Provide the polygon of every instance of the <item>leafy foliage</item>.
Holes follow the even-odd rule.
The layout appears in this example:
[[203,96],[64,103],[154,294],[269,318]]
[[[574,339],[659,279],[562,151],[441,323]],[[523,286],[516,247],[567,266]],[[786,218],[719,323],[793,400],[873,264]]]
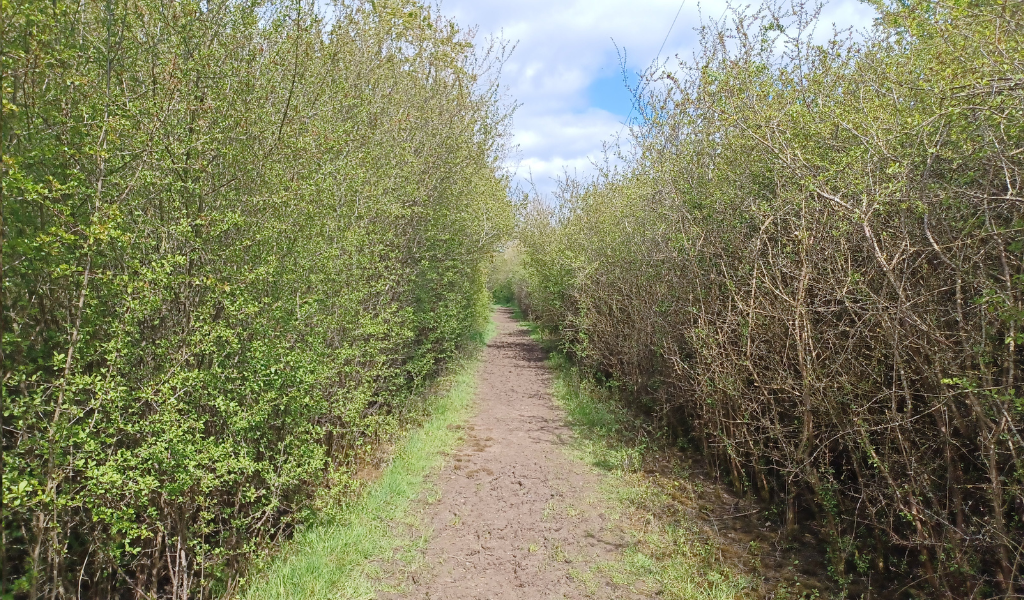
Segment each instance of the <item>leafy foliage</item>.
[[287,533],[320,485],[345,486],[355,459],[378,439],[486,318],[489,301],[484,286],[488,259],[513,224],[501,163],[509,117],[494,86],[502,48],[474,48],[470,35],[415,0],[344,1],[320,14],[312,2],[3,0],[3,132],[3,527],[7,593],[29,598],[181,598],[232,593],[250,556]]
[[795,2],[739,11],[702,29],[702,49],[693,62],[649,78],[633,154],[621,156],[625,168],[607,172],[594,181],[565,181],[557,207],[535,206],[522,223],[519,304],[583,364],[703,449],[737,487],[779,505],[789,526],[813,521],[829,540],[832,575],[843,585],[872,571],[905,581],[904,592],[926,596],[983,597],[1021,593],[1024,568],[1024,418],[1021,381],[1024,280],[1022,179],[1024,136],[1024,15],[1020,4],[997,2],[879,2],[879,19],[862,42],[839,34],[824,43],[813,42],[818,8]]

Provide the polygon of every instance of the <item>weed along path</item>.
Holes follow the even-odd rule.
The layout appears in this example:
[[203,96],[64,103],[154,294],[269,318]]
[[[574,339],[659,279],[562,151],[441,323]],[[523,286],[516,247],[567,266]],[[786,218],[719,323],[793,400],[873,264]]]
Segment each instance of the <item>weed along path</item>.
[[629,533],[611,517],[599,491],[601,475],[567,455],[564,448],[572,435],[550,393],[553,379],[539,345],[511,317],[511,310],[499,308],[495,316],[497,333],[485,348],[478,374],[475,415],[465,424],[465,444],[450,457],[439,475],[434,501],[425,503],[423,519],[427,540],[420,563],[390,575],[389,590],[379,598],[438,599],[628,598],[648,596],[595,574],[593,566],[614,561],[630,541]]
[[[714,523],[739,523],[751,509],[682,466],[679,457],[644,451],[622,406],[583,384],[576,373],[553,356],[551,369],[538,343],[512,319],[510,309],[496,310],[494,334],[480,353],[454,365],[428,400],[428,416],[397,442],[379,476],[349,502],[325,503],[323,512],[305,523],[275,557],[253,569],[240,600],[403,600],[599,599],[728,600],[749,596],[759,588],[751,563],[772,560],[754,549],[769,546],[769,540],[744,535],[729,541]],[[660,462],[676,467],[644,470]],[[777,585],[775,598],[789,598]]]

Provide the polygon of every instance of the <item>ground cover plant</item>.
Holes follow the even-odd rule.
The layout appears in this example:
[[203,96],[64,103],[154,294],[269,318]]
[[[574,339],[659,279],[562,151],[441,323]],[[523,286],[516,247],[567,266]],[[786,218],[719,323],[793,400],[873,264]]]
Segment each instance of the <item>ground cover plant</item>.
[[3,596],[18,598],[205,598],[233,594],[251,558],[290,534],[322,485],[345,490],[357,460],[388,432],[487,318],[486,261],[513,223],[501,164],[509,116],[494,87],[502,48],[472,46],[472,35],[415,0],[340,1],[330,6],[305,1],[5,0],[2,5],[2,308]]
[[[664,491],[671,488],[678,500],[691,490],[679,490],[678,483],[645,473],[644,468],[657,441],[646,438],[643,426],[608,390],[581,376],[580,371],[556,351],[548,362],[557,374],[553,391],[557,403],[566,411],[566,420],[576,436],[571,445],[575,456],[605,473],[604,495],[620,512],[616,518],[633,522],[633,540],[618,559],[595,565],[575,575],[584,585],[597,573],[644,593],[669,600],[750,598],[759,595],[753,578],[743,573],[742,566],[722,558],[718,540],[707,525],[664,508],[672,505],[674,499]],[[776,593],[777,598],[789,597]]]
[[522,257],[505,288],[514,290],[519,305],[587,371],[651,414],[681,442],[701,448],[738,490],[771,503],[788,527],[815,526],[828,541],[830,571],[840,590],[856,576],[885,581],[888,595],[906,597],[1011,597],[1024,592],[1024,407],[1021,384],[1024,277],[1024,200],[1021,196],[1024,137],[1024,5],[1012,2],[912,2],[875,2],[880,17],[863,37],[817,31],[816,5],[772,2],[758,9],[738,9],[701,27],[701,50],[692,58],[650,73],[638,97],[635,147],[593,181],[565,180],[555,205],[534,204],[522,219],[517,246]]
[[426,538],[408,535],[400,524],[417,525],[417,515],[410,508],[422,492],[424,481],[442,462],[445,454],[455,448],[463,440],[462,425],[470,413],[476,388],[477,357],[473,352],[438,384],[439,388],[428,401],[426,418],[395,449],[387,467],[354,501],[332,505],[320,512],[316,520],[305,525],[281,553],[251,577],[241,597],[250,600],[374,598],[376,589],[386,587],[379,582],[382,566],[392,562],[413,561]]

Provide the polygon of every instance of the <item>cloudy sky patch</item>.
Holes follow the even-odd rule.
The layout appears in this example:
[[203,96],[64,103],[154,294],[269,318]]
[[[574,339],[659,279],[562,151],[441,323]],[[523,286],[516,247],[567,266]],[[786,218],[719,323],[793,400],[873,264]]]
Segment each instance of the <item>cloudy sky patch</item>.
[[[593,171],[591,163],[601,160],[602,145],[620,133],[631,109],[631,97],[625,86],[619,60],[624,55],[631,86],[636,84],[636,73],[650,67],[664,41],[661,59],[678,55],[687,59],[692,56],[697,40],[695,29],[704,20],[722,18],[727,4],[722,0],[685,0],[681,12],[678,0],[441,0],[441,10],[465,26],[477,26],[481,37],[497,35],[516,43],[516,47],[501,76],[510,96],[520,104],[515,119],[515,144],[519,147],[512,165],[521,183],[530,175],[540,191],[550,192],[563,172],[585,176]],[[869,26],[874,10],[856,0],[832,0],[823,13],[823,34],[830,33],[832,22],[841,28]],[[666,41],[666,35],[678,11],[679,16]]]

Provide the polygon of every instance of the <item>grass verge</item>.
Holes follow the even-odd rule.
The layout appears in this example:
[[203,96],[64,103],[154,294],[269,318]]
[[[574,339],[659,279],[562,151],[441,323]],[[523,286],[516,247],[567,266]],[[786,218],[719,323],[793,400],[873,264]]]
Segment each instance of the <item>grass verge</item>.
[[[431,397],[427,419],[396,446],[391,464],[357,499],[343,506],[334,507],[309,524],[264,568],[254,577],[241,597],[245,600],[309,600],[366,599],[375,597],[374,581],[378,573],[378,564],[410,551],[425,540],[405,538],[393,524],[408,519],[410,506],[422,491],[426,477],[440,467],[444,456],[458,445],[462,436],[460,424],[469,416],[476,387],[477,357],[470,357],[454,367],[451,374],[439,381],[438,389],[445,390]],[[493,335],[494,327],[492,323],[478,342],[483,343]]]
[[[686,504],[696,505],[696,490],[688,488],[701,484],[689,481],[682,470],[668,477],[643,471],[661,442],[607,390],[590,381],[563,354],[552,352],[548,362],[555,372],[554,397],[566,413],[567,423],[576,435],[570,450],[576,458],[605,473],[602,495],[621,514],[616,516],[631,530],[633,541],[621,554],[618,560],[594,564],[572,576],[583,585],[600,577],[669,600],[723,600],[758,596],[755,581],[723,558],[718,541],[704,522],[693,517]],[[536,328],[531,326],[534,336],[539,337]]]

